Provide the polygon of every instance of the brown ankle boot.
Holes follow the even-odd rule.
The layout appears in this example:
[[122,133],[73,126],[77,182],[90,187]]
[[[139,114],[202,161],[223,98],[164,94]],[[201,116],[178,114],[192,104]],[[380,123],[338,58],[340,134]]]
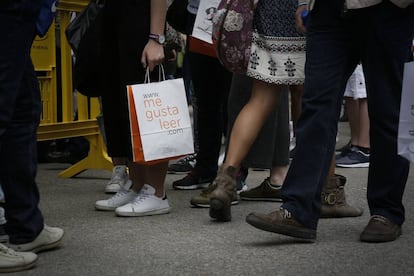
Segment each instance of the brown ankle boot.
[[236,182],[237,168],[230,166],[225,168],[221,167],[213,183],[217,187],[211,192],[210,201],[210,210],[209,212],[210,216],[218,221],[231,221],[231,204],[234,199],[238,197],[236,190]]
[[321,211],[320,218],[332,218],[349,217],[353,217],[362,216],[363,210],[359,208],[351,206],[347,204],[345,196],[344,187],[346,182],[346,178],[344,176],[335,174],[335,176],[330,178],[323,187],[321,197]]

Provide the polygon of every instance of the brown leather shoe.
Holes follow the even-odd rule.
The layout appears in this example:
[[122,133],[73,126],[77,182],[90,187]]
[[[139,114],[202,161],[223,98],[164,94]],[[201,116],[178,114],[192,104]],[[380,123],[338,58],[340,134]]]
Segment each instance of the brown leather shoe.
[[364,242],[387,242],[396,240],[402,233],[401,226],[392,222],[388,219],[382,216],[376,215],[372,215],[367,225],[363,231],[360,236],[360,240]]
[[281,208],[281,209],[268,214],[263,214],[253,213],[249,214],[246,218],[246,222],[253,226],[262,230],[272,232],[289,236],[299,238],[310,240],[316,240],[316,230],[306,227],[296,220],[291,214],[288,210]]

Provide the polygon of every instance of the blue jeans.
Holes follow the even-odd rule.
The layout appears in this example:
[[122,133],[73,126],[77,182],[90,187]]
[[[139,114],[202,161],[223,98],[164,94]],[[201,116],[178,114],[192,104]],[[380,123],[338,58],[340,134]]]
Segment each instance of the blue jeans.
[[35,180],[37,168],[37,142],[36,133],[40,118],[41,110],[41,101],[38,81],[30,57],[30,50],[35,34],[35,23],[42,0],[6,0],[0,2],[0,35],[1,39],[0,48],[0,182],[4,191],[6,202],[5,207],[7,223],[6,228],[11,243],[25,243],[34,240],[43,228],[43,217],[38,207],[39,199],[39,194]]
[[291,212],[296,219],[308,227],[316,229],[320,212],[322,186],[325,182],[334,151],[337,126],[345,84],[359,62],[362,63],[366,80],[370,123],[370,134],[371,152],[367,196],[370,209],[372,215],[381,215],[400,225],[404,222],[405,215],[402,198],[409,170],[409,162],[397,154],[397,141],[399,110],[401,95],[403,68],[404,63],[410,60],[411,55],[410,51],[414,27],[414,5],[402,10],[387,0],[373,7],[343,12],[343,0],[318,0],[310,15],[307,32],[307,58],[305,70],[306,77],[302,111],[296,130],[297,138],[296,154],[292,163],[282,190],[284,200],[283,207]]

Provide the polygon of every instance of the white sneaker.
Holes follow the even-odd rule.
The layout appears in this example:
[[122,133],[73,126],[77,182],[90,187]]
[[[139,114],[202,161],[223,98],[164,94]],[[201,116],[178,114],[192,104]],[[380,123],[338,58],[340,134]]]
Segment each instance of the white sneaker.
[[[96,201],[95,206],[96,210],[100,210],[109,211],[115,210],[118,207],[126,204],[130,202],[135,199],[138,195],[135,191],[122,188],[119,192],[112,196],[108,199],[104,200],[100,200]],[[130,179],[129,182],[131,182]]]
[[145,184],[141,190],[139,194],[134,200],[127,204],[120,207],[116,208],[115,213],[119,216],[138,216],[157,215],[162,214],[169,213],[170,207],[166,195],[162,198],[155,196],[155,190],[151,185]]
[[17,252],[12,249],[7,247],[0,243],[0,273],[13,272],[25,270],[30,268],[34,266],[38,258],[37,254],[30,252]]
[[127,171],[127,167],[124,165],[118,165],[113,168],[113,170],[112,175],[110,180],[106,186],[105,189],[105,193],[116,193],[121,190],[122,187],[126,184],[129,179],[129,176]]
[[9,247],[17,251],[23,251],[27,252],[30,251],[35,253],[38,252],[53,249],[59,245],[63,237],[64,233],[63,229],[55,227],[51,227],[46,225],[45,224],[43,229],[37,237],[31,242],[23,244],[9,244]]

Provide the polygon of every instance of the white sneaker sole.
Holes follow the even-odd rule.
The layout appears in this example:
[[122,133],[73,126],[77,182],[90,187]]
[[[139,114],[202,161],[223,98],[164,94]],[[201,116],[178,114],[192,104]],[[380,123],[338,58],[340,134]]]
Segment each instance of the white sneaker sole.
[[[208,203],[204,204],[200,203],[191,203],[192,206],[202,208],[210,208],[210,204]],[[233,201],[232,200],[231,205],[235,205],[239,204],[239,201]]]
[[113,211],[118,207],[107,206],[103,206],[95,205],[95,209],[99,211]]
[[20,271],[27,270],[35,266],[38,260],[38,258],[35,259],[35,260],[30,263],[25,264],[23,265],[12,267],[8,267],[0,268],[0,273],[7,273],[16,272]]
[[153,210],[145,212],[138,212],[120,211],[115,211],[115,212],[117,216],[126,217],[135,217],[148,216],[165,214],[169,213],[171,209],[170,207],[166,208],[154,210]]
[[369,162],[364,163],[350,164],[336,164],[336,167],[347,168],[368,168],[369,166]]

